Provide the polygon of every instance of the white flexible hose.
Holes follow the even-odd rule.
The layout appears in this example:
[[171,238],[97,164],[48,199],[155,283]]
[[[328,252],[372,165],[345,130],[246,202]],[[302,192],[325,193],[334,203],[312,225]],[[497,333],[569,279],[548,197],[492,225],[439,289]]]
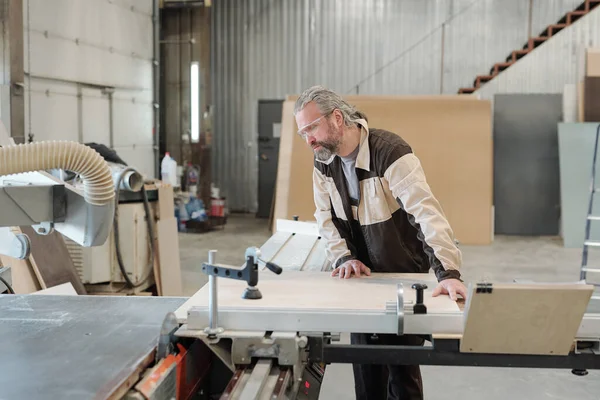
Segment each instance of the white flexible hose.
[[114,199],[114,184],[109,166],[99,153],[87,146],[76,142],[62,141],[48,141],[8,146],[0,148],[0,176],[29,172],[54,169],[60,169],[67,170],[80,175],[84,185],[83,189],[86,202],[94,205],[103,206]]

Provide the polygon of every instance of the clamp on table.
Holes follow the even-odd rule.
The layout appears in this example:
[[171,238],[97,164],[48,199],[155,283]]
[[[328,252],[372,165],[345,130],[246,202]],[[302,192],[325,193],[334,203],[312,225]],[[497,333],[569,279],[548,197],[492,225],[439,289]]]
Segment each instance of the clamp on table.
[[416,290],[416,301],[414,306],[413,307],[413,313],[416,314],[427,314],[427,308],[423,300],[423,293],[426,288],[427,290],[427,286],[426,284],[418,283],[413,283],[412,288]]
[[[397,331],[397,335],[404,335],[404,316],[405,312],[404,305],[404,288],[402,283],[398,283],[396,290],[396,308],[398,328]],[[416,291],[416,301],[412,307],[413,311],[413,314],[427,314],[427,308],[424,302],[424,290],[427,289],[427,285],[422,283],[415,283],[410,287]],[[373,334],[371,339],[377,339],[379,335]]]
[[202,264],[202,272],[209,276],[209,327],[205,330],[210,336],[214,336],[224,330],[218,327],[217,292],[217,277],[246,281],[249,284],[242,294],[242,298],[251,300],[262,299],[262,294],[257,286],[258,282],[258,263],[264,264],[270,271],[276,274],[281,274],[282,268],[275,264],[260,259],[261,254],[260,249],[253,247],[248,247],[245,254],[246,262],[245,267],[239,268],[216,264],[215,258],[217,251],[213,250],[209,251],[208,262]]

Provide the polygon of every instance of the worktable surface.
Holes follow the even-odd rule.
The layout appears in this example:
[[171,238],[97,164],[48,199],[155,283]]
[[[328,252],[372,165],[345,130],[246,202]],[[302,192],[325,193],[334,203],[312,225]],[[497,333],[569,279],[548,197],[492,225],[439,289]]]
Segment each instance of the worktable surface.
[[185,298],[117,296],[0,295],[0,399],[71,399],[106,398],[155,347],[165,315],[184,303]]
[[[161,325],[166,314],[179,308],[184,309],[185,298],[118,296],[1,295],[0,297],[0,399],[59,399],[106,398],[155,347]],[[600,302],[592,300],[588,306],[588,312],[600,312]],[[429,280],[427,276],[419,275],[420,280]],[[307,297],[315,296],[315,293],[306,293]],[[238,289],[234,292],[236,299],[239,295]]]
[[[373,273],[369,276],[363,276],[359,278],[341,279],[337,277],[331,277],[330,272],[298,271],[285,270],[281,275],[276,275],[268,271],[262,272],[257,286],[263,295],[261,300],[245,300],[241,296],[247,285],[244,281],[222,278],[217,278],[218,292],[218,304],[220,309],[267,309],[300,310],[307,312],[325,310],[356,311],[360,310],[371,311],[385,311],[387,302],[396,302],[397,298],[397,283],[404,283],[404,302],[415,301],[415,290],[411,288],[412,283],[418,282],[428,284],[424,294],[424,303],[437,311],[446,312],[459,311],[458,305],[446,296],[432,297],[431,294],[437,283],[434,274],[394,274]],[[185,323],[188,310],[192,307],[208,307],[210,285],[206,284],[175,312],[181,324]]]

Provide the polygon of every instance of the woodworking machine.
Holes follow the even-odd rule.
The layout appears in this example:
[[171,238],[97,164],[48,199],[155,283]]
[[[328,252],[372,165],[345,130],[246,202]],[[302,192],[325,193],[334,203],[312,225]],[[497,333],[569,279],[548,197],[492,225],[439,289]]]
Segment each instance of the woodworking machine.
[[[198,268],[210,277],[209,282],[189,299],[162,297],[0,295],[0,353],[0,383],[4,398],[77,398],[179,399],[198,398],[247,399],[317,399],[328,363],[360,363],[543,368],[562,368],[583,376],[588,369],[600,369],[600,312],[591,298],[590,286],[580,282],[564,284],[484,283],[470,285],[468,302],[459,305],[447,296],[431,297],[436,282],[434,274],[373,274],[367,278],[342,280],[330,276],[315,225],[292,221],[279,221],[277,232],[259,248],[248,248],[243,266],[220,265],[214,252]],[[373,334],[419,334],[428,340],[423,347],[341,344],[347,332],[363,332]],[[372,301],[348,302],[361,289]]]
[[[201,289],[174,313],[180,325],[174,333],[175,337],[202,340],[233,374],[222,398],[317,398],[327,363],[511,367],[570,369],[575,375],[586,375],[588,369],[600,369],[600,316],[590,303],[593,287],[582,282],[547,284],[523,283],[481,283],[469,285],[467,303],[458,305],[446,296],[432,297],[432,291],[437,282],[433,274],[379,274],[346,280],[330,277],[328,272],[298,271],[298,265],[276,269],[265,263],[260,281],[246,274],[248,270],[257,270],[261,251],[249,249],[246,254],[247,265],[242,269],[215,263],[215,254],[210,254],[208,263],[202,264],[202,270],[212,278],[208,288]],[[417,335],[426,339],[425,347],[339,344],[341,333],[370,333],[375,338],[381,334]],[[260,300],[245,296],[249,289],[262,291]],[[236,283],[228,282],[229,278],[247,281]],[[280,275],[271,275],[266,269],[276,272],[283,271]],[[297,236],[300,232],[292,232],[290,238]]]
[[[379,274],[353,279],[331,278],[323,242],[314,223],[278,220],[276,233],[259,248],[248,247],[240,266],[218,264],[218,254],[211,250],[205,262],[198,262],[198,269],[207,275],[210,282],[189,298],[49,295],[42,292],[29,295],[0,295],[0,384],[2,398],[125,399],[317,399],[327,364],[335,363],[561,368],[582,376],[590,369],[600,369],[600,307],[591,299],[594,287],[583,282],[557,283],[480,282],[469,284],[467,302],[454,302],[447,296],[431,296],[437,282],[433,274]],[[0,200],[12,213],[0,226],[19,225],[28,214],[39,232],[53,227],[85,246],[101,245],[106,238],[114,207],[108,192],[110,176],[84,193],[53,180],[45,173],[32,178],[47,182],[30,188],[6,188]],[[422,347],[340,344],[341,338],[350,332],[378,335],[419,335],[427,340]],[[38,210],[25,200],[22,208],[16,207],[26,191],[33,200],[45,199],[52,205]],[[27,252],[11,252],[9,245],[19,238],[0,238],[0,251],[23,257]],[[66,152],[62,160],[81,168],[86,163],[70,160]],[[109,170],[98,159],[92,173]],[[40,165],[48,165],[40,154]]]

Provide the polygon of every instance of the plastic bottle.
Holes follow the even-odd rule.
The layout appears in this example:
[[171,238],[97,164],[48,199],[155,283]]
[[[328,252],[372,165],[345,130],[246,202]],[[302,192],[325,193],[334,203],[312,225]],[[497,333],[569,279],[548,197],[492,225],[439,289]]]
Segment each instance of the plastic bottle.
[[170,153],[166,152],[164,157],[161,163],[161,179],[164,183],[172,185],[174,187],[178,187],[177,182],[177,164],[175,160],[170,157]]
[[171,157],[169,152],[166,152],[164,157],[161,162],[161,181],[169,185],[171,181],[169,177],[170,167],[170,161]]

